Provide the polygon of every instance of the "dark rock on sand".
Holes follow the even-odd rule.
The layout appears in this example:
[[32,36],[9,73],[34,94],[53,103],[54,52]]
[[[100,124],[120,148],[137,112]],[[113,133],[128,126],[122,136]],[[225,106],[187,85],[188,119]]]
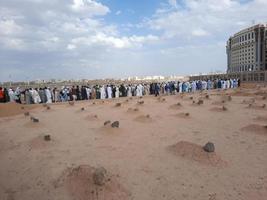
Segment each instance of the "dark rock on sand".
[[205,151],[210,153],[215,151],[215,147],[213,143],[209,142],[203,147],[204,151]]

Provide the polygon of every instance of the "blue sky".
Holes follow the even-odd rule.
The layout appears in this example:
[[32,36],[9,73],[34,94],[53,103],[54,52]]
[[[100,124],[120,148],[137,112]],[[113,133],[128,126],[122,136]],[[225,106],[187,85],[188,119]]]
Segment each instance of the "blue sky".
[[51,1],[41,0],[0,0],[0,81],[47,79],[53,78],[70,79],[86,78],[90,79],[103,78],[118,78],[132,76],[161,75],[186,75],[226,70],[226,60],[225,45],[229,36],[242,29],[252,25],[252,20],[256,23],[267,23],[267,0],[179,0],[77,0],[55,0]]

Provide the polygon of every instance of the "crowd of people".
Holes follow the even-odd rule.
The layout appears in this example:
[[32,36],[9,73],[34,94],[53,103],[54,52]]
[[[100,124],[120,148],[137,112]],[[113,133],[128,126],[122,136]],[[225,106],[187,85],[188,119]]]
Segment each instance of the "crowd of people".
[[157,96],[162,94],[171,95],[178,93],[186,93],[199,91],[203,90],[222,89],[236,88],[240,86],[240,80],[236,79],[229,79],[225,80],[218,79],[216,80],[192,81],[178,82],[174,81],[158,83],[132,84],[111,85],[107,85],[81,86],[63,87],[59,89],[46,87],[42,88],[32,88],[22,89],[18,87],[14,90],[15,89],[9,88],[9,89],[0,87],[0,102],[13,102],[31,104],[61,102],[81,100],[100,99],[107,99],[123,97],[140,96],[149,95],[153,95]]

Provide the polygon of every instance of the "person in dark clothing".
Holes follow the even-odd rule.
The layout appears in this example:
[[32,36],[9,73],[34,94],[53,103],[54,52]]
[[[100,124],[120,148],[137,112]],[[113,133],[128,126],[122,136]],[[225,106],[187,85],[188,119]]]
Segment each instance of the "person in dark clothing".
[[77,100],[81,100],[81,92],[79,86],[76,86],[76,90]]
[[125,86],[123,85],[121,85],[119,89],[120,93],[120,97],[126,97],[127,96],[127,92]]
[[112,98],[115,98],[116,88],[113,84],[112,87]]
[[10,100],[10,99],[7,88],[4,88],[4,102],[9,102]]
[[158,96],[160,91],[160,87],[159,84],[155,83],[154,87],[155,85],[155,96],[157,97]]
[[81,100],[86,100],[87,98],[86,88],[83,86],[82,85],[81,92]]

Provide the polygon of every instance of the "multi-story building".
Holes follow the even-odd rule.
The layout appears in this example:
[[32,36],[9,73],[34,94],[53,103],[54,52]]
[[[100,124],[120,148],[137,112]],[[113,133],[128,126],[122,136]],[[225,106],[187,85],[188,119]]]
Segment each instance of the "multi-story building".
[[237,33],[233,36],[228,39],[227,44],[227,66],[228,64],[227,71],[229,73],[235,72],[254,71],[260,71],[267,70],[267,24],[259,24],[254,26],[247,28]]

